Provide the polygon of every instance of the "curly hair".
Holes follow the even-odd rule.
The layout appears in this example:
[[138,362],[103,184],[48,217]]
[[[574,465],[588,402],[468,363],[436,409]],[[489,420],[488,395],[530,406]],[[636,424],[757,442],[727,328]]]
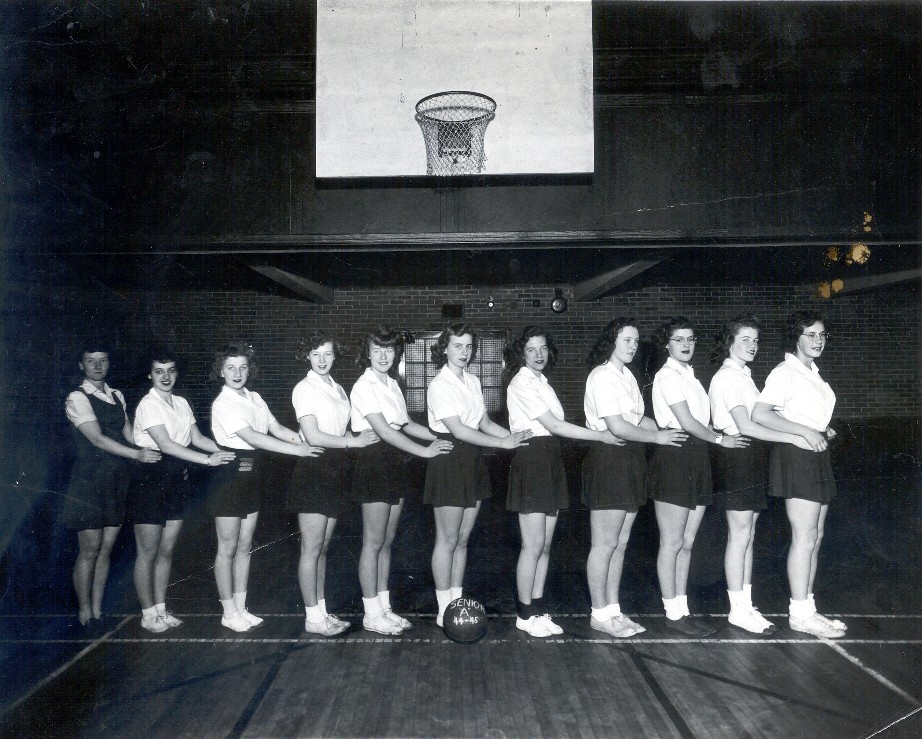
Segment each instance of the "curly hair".
[[609,322],[597,339],[587,356],[586,365],[590,369],[603,365],[610,359],[616,343],[617,337],[624,328],[632,327],[639,330],[637,323],[633,317],[619,317]]
[[252,346],[244,341],[240,340],[232,340],[214,352],[212,365],[210,373],[210,379],[215,382],[223,382],[221,371],[224,364],[227,359],[233,357],[245,357],[247,360],[249,379],[256,376],[258,369],[255,357],[255,352]]
[[505,364],[503,371],[503,382],[508,383],[524,364],[525,348],[530,339],[536,337],[544,337],[548,351],[547,370],[551,371],[556,364],[558,356],[558,350],[551,335],[544,327],[537,325],[530,325],[525,327],[517,338],[506,344],[503,350],[503,357]]
[[300,340],[298,348],[295,354],[295,358],[300,361],[310,365],[310,353],[324,344],[331,343],[334,353],[334,361],[338,362],[343,357],[344,352],[340,344],[331,337],[324,330],[316,329]]
[[741,328],[752,328],[761,333],[763,329],[758,318],[750,313],[738,315],[724,323],[715,338],[715,346],[711,353],[710,358],[711,363],[723,362],[729,355],[729,350]]
[[785,351],[792,353],[796,351],[799,338],[804,332],[805,329],[818,322],[822,322],[825,328],[825,321],[821,313],[807,310],[809,311],[797,311],[790,315],[786,321],[785,344]]
[[478,345],[477,336],[472,325],[465,322],[458,322],[448,325],[442,332],[436,342],[432,344],[430,348],[431,356],[433,362],[437,368],[443,367],[447,361],[447,356],[446,351],[452,337],[460,337],[466,334],[470,335],[472,339],[472,349],[469,361],[473,361],[476,355]]
[[366,333],[360,342],[356,362],[360,368],[365,369],[371,366],[370,351],[373,344],[383,348],[394,347],[394,361],[388,374],[396,376],[398,367],[404,350],[404,342],[402,334],[388,326],[381,325]]
[[694,331],[695,327],[688,319],[682,316],[672,316],[659,326],[655,335],[655,339],[658,347],[663,351],[667,351],[668,343],[672,337],[673,333],[678,330],[689,329]]

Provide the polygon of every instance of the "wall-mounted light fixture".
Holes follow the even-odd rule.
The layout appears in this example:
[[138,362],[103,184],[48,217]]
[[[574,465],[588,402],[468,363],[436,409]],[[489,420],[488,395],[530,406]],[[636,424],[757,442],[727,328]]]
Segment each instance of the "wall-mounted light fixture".
[[494,301],[492,296],[490,296],[487,303],[487,307],[491,309],[494,308]]
[[566,311],[568,307],[568,301],[563,295],[563,290],[560,288],[555,288],[555,297],[551,303],[551,308],[554,313],[562,313]]

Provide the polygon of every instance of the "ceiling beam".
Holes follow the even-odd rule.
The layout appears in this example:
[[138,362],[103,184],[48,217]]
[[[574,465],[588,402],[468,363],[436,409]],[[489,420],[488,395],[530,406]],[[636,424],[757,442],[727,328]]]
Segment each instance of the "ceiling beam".
[[251,269],[265,276],[297,294],[313,302],[323,304],[332,304],[334,300],[334,290],[326,286],[311,280],[268,265],[250,265]]
[[667,256],[655,254],[649,257],[632,262],[616,269],[573,285],[573,299],[578,302],[595,300],[620,285],[647,270],[657,265],[664,260]]
[[838,295],[857,292],[922,278],[922,268],[916,268],[869,276],[843,279],[843,286],[834,294]]

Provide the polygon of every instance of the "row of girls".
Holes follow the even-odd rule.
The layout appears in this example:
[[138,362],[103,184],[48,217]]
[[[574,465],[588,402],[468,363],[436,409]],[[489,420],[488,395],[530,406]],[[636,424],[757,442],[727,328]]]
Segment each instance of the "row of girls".
[[[647,416],[638,384],[628,367],[638,350],[641,329],[632,318],[617,318],[607,325],[589,352],[583,427],[569,422],[545,374],[555,366],[557,351],[551,334],[540,326],[529,326],[504,350],[509,430],[488,418],[478,378],[466,370],[477,349],[476,331],[466,322],[449,325],[432,346],[432,358],[440,370],[427,389],[427,426],[411,420],[395,374],[402,350],[402,334],[382,326],[363,337],[357,361],[365,369],[348,396],[331,374],[342,353],[335,339],[319,330],[304,339],[299,354],[310,369],[291,394],[299,431],[280,425],[259,395],[245,387],[256,371],[254,352],[246,343],[232,343],[216,353],[212,377],[224,384],[211,409],[212,440],[199,431],[187,401],[172,393],[177,377],[175,358],[168,354],[150,358],[151,387],[130,424],[122,395],[105,384],[109,352],[86,346],[79,363],[86,379],[65,403],[78,451],[65,508],[65,524],[78,532],[79,554],[73,571],[81,624],[91,626],[100,618],[110,551],[125,517],[134,524],[137,552],[134,574],[145,629],[158,633],[182,624],[165,606],[170,564],[188,494],[188,463],[212,466],[207,507],[215,519],[218,544],[214,568],[224,627],[242,633],[262,623],[246,606],[251,550],[270,453],[297,457],[288,492],[288,506],[297,516],[302,540],[298,576],[305,609],[305,631],[330,637],[345,632],[351,625],[327,611],[324,590],[326,554],[338,519],[355,500],[361,503],[363,534],[359,570],[366,630],[396,636],[413,625],[392,610],[389,595],[390,552],[410,483],[404,462],[408,454],[428,459],[423,501],[433,506],[437,534],[431,559],[439,626],[448,603],[462,595],[468,540],[483,500],[491,496],[490,478],[481,451],[485,447],[513,450],[506,507],[519,515],[521,547],[516,569],[518,628],[537,638],[563,633],[541,604],[557,515],[571,504],[558,437],[589,441],[582,471],[582,501],[590,510],[591,546],[587,564],[592,628],[619,639],[645,631],[620,610],[619,587],[626,549],[638,508],[652,498],[659,530],[657,573],[668,627],[691,637],[707,636],[713,627],[690,615],[686,589],[692,549],[706,506],[721,498],[730,530],[724,559],[732,625],[765,635],[778,629],[752,603],[752,556],[756,522],[769,494],[784,499],[792,534],[787,566],[790,589],[789,627],[824,638],[843,636],[846,625],[818,614],[812,593],[825,517],[836,488],[827,450],[835,396],[815,366],[829,338],[820,315],[801,311],[787,319],[785,356],[759,392],[747,367],[758,351],[760,322],[752,315],[740,315],[724,324],[711,359],[723,362],[706,392],[694,375],[695,327],[684,317],[673,317],[659,327],[655,341],[668,357],[652,383],[653,418]],[[719,447],[713,474],[707,445]],[[125,474],[127,460],[141,462],[134,475]],[[648,466],[643,444],[657,445]]]

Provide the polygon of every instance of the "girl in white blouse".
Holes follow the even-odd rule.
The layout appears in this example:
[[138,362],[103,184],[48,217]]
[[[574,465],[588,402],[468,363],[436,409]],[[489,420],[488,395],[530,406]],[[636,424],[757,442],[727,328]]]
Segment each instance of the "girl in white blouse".
[[821,377],[815,362],[823,353],[829,337],[822,318],[818,313],[805,311],[792,314],[788,319],[786,337],[787,352],[783,362],[773,369],[752,411],[753,421],[772,429],[804,437],[812,451],[806,451],[791,445],[777,445],[771,454],[769,495],[783,498],[792,531],[792,540],[787,559],[787,570],[790,588],[789,625],[794,630],[826,638],[836,638],[845,635],[846,626],[841,620],[828,618],[817,612],[813,593],[820,546],[829,503],[837,493],[827,442],[835,433],[829,426],[836,400],[835,393]]
[[559,510],[569,508],[567,481],[558,436],[612,444],[622,443],[606,430],[597,431],[565,422],[563,408],[544,374],[555,366],[558,353],[552,337],[544,327],[533,325],[524,328],[521,334],[504,348],[507,407],[511,432],[531,431],[530,443],[517,449],[510,466],[507,500],[507,509],[518,513],[521,544],[516,570],[517,600],[517,627],[535,638],[563,634],[563,629],[551,620],[548,610],[542,604],[549,562],[550,550]]
[[453,442],[452,451],[428,460],[424,501],[433,506],[436,526],[436,539],[432,557],[432,567],[438,605],[437,625],[441,626],[445,609],[452,600],[461,597],[467,554],[467,544],[482,501],[492,495],[489,475],[480,447],[515,449],[533,435],[530,430],[513,433],[491,421],[487,415],[479,379],[466,370],[476,351],[476,335],[470,323],[457,323],[447,326],[431,348],[433,363],[441,369],[429,385],[427,395],[428,428],[439,438]]
[[669,356],[654,378],[652,396],[655,419],[660,428],[686,431],[688,438],[681,446],[658,446],[651,461],[649,489],[653,498],[660,537],[657,559],[657,571],[668,627],[693,638],[714,634],[714,627],[690,617],[687,599],[687,584],[693,544],[707,505],[713,502],[712,477],[707,442],[730,448],[747,446],[748,438],[715,432],[710,426],[710,409],[708,397],[690,364],[696,345],[693,326],[685,317],[675,316],[662,324],[657,333],[657,343]]
[[637,512],[647,499],[645,488],[646,468],[644,442],[677,447],[688,437],[684,431],[671,429],[659,430],[652,419],[644,416],[644,402],[636,379],[627,366],[634,358],[639,347],[640,335],[634,318],[620,317],[609,322],[588,355],[587,364],[591,370],[586,384],[584,406],[587,428],[597,431],[606,431],[627,442],[622,446],[608,446],[593,442],[583,462],[582,481],[583,502],[590,508],[591,548],[587,562],[587,576],[592,607],[590,621],[591,628],[621,639],[644,632],[645,628],[623,614],[618,600],[626,548]]
[[394,635],[411,628],[411,622],[391,610],[389,584],[391,550],[410,481],[407,454],[429,459],[449,452],[453,445],[451,441],[437,438],[430,430],[409,418],[403,394],[394,376],[403,350],[402,335],[385,325],[366,334],[361,341],[356,363],[365,371],[355,384],[350,394],[352,429],[375,434],[383,441],[357,454],[352,485],[354,497],[362,504],[363,537],[359,571],[365,613],[363,625],[366,630]]
[[768,473],[767,442],[794,444],[810,450],[802,437],[774,430],[753,421],[750,416],[759,394],[748,366],[755,358],[758,351],[761,326],[757,318],[750,314],[742,314],[724,323],[711,356],[711,362],[723,361],[712,380],[708,391],[713,426],[717,432],[731,435],[742,434],[751,439],[749,446],[733,449],[718,448],[714,467],[715,489],[726,510],[728,537],[724,560],[730,606],[729,623],[753,633],[772,634],[778,628],[762,616],[752,603],[753,542],[759,513],[766,509]]
[[174,547],[183,523],[184,510],[193,493],[187,470],[188,463],[212,466],[224,465],[235,459],[235,453],[221,450],[215,442],[200,432],[190,406],[184,398],[173,393],[178,376],[175,355],[162,349],[150,358],[148,378],[153,382],[150,391],[141,400],[136,408],[133,429],[134,442],[139,448],[157,450],[163,453],[160,463],[138,467],[138,478],[128,502],[128,520],[133,521],[136,544],[136,558],[133,572],[135,585],[142,610],[141,627],[156,634],[183,623],[166,609],[166,595],[171,569]]
[[212,405],[211,422],[213,435],[221,449],[237,453],[234,463],[213,469],[208,506],[215,519],[218,543],[214,572],[223,612],[222,625],[234,631],[243,632],[260,625],[262,619],[250,613],[245,606],[250,564],[250,555],[262,494],[265,461],[264,452],[274,452],[298,457],[313,456],[321,452],[302,441],[298,435],[278,422],[258,393],[249,391],[245,386],[256,373],[255,353],[249,344],[237,340],[225,346],[215,354],[211,379],[224,382],[222,389]]
[[338,520],[348,508],[352,464],[346,450],[365,447],[379,441],[372,431],[355,435],[347,431],[351,407],[344,389],[333,378],[331,372],[342,354],[338,344],[323,330],[315,330],[301,341],[296,357],[310,366],[308,373],[295,387],[292,393],[292,401],[302,437],[311,445],[325,450],[323,456],[302,458],[297,461],[290,481],[288,507],[297,514],[301,538],[298,578],[305,607],[305,632],[325,636],[334,636],[348,630],[349,623],[327,612],[325,595],[325,578],[328,549]]

